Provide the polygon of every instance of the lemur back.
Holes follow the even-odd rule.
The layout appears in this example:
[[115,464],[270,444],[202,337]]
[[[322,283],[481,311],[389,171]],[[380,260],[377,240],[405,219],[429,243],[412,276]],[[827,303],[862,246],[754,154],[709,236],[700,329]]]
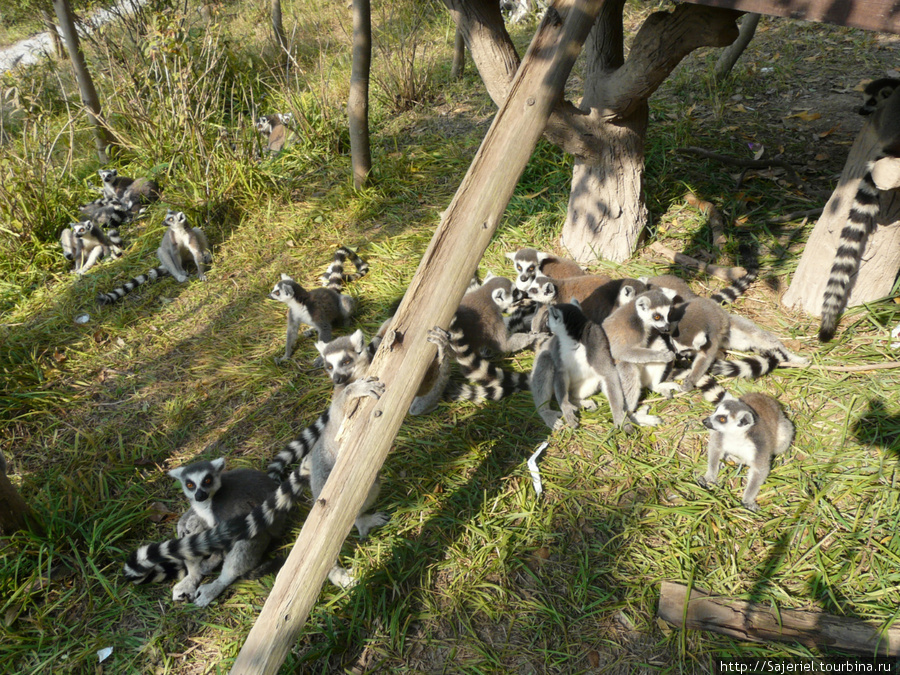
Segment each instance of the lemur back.
[[[544,276],[556,279],[570,278],[584,274],[582,268],[574,261],[556,256],[530,248],[525,248],[512,253],[507,253],[506,257],[512,261],[516,271],[515,287],[521,291],[527,291],[536,276]],[[563,298],[563,302],[568,302],[568,298]]]
[[[179,539],[142,546],[130,555],[123,569],[124,576],[136,584],[169,579],[173,571],[184,567],[190,561],[202,560],[214,553],[229,550],[238,542],[251,538],[260,532],[267,530],[287,514],[301,497],[309,475],[309,483],[315,501],[333,466],[339,450],[336,437],[346,415],[348,402],[363,397],[380,398],[385,386],[370,377],[352,383],[335,392],[325,424],[306,461],[297,466],[267,499],[245,516],[230,519],[210,529]],[[388,522],[385,514],[366,514],[365,510],[371,505],[377,495],[378,485],[377,480],[364,501],[364,505],[356,519],[356,526],[361,537],[365,537],[372,528]],[[336,564],[328,575],[334,583],[344,586],[353,583],[352,575]]]
[[819,334],[819,341],[828,342],[833,338],[837,326],[837,322],[846,302],[851,282],[858,270],[868,237],[874,230],[879,209],[880,194],[873,178],[872,171],[877,161],[885,157],[900,157],[900,93],[896,92],[900,84],[900,80],[885,78],[870,83],[864,91],[864,106],[858,111],[862,114],[873,114],[873,124],[878,137],[879,151],[867,164],[849,212],[848,220],[841,232],[837,249],[824,293]]
[[[221,458],[211,461],[199,461],[169,472],[170,476],[179,481],[191,507],[180,519],[177,528],[178,536],[202,533],[232,519],[242,518],[265,501],[275,490],[278,484],[262,472],[246,469],[224,470],[225,458]],[[216,552],[198,559],[184,560],[185,577],[173,588],[173,601],[191,601],[204,608],[234,581],[259,567],[273,537],[280,537],[284,532],[288,513],[284,513],[273,519],[271,524],[249,539],[236,542],[222,553]],[[211,583],[200,585],[201,579],[220,563],[223,567],[220,576]]]
[[709,487],[716,482],[721,461],[729,458],[749,467],[742,503],[747,508],[754,511],[758,510],[756,498],[765,479],[769,474],[772,458],[785,452],[791,444],[795,430],[777,401],[771,397],[760,393],[749,393],[737,400],[731,398],[721,402],[714,413],[702,422],[710,431],[708,446],[708,463],[706,475],[697,478],[701,486]]

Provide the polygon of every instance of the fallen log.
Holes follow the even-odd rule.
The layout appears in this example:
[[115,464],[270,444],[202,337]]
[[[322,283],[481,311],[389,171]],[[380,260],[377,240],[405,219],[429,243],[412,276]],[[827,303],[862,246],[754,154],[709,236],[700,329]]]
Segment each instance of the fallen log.
[[809,647],[826,648],[870,655],[893,656],[900,654],[900,627],[881,628],[863,620],[833,615],[812,610],[781,609],[755,603],[713,596],[695,587],[689,593],[686,585],[665,581],[661,587],[658,617],[675,626],[716,632],[741,640],[757,642],[779,641],[798,642]]

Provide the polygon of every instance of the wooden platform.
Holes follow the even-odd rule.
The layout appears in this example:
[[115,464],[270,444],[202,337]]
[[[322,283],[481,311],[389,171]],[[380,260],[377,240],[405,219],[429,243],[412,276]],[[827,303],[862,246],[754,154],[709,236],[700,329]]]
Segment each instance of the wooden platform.
[[882,32],[900,33],[900,0],[688,0],[695,4],[734,9],[742,11],[804,20],[821,22]]

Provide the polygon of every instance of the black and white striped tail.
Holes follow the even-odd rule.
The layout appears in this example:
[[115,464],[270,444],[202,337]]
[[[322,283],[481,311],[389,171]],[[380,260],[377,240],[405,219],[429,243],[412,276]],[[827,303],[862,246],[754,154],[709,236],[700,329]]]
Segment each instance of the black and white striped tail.
[[735,302],[739,297],[745,293],[757,276],[757,270],[750,270],[745,275],[734,281],[727,287],[711,295],[710,299],[720,304],[725,305]]
[[138,276],[130,280],[121,286],[106,294],[98,294],[97,298],[97,302],[102,305],[106,305],[114,303],[143,284],[152,282],[158,279],[169,275],[168,270],[162,266],[152,268],[146,273]]
[[[369,264],[346,246],[341,246],[336,250],[333,261],[321,278],[324,286],[339,292],[344,284],[354,281],[364,276],[369,272]],[[357,271],[352,274],[345,274],[343,268],[344,262],[348,259],[353,263]]]
[[330,409],[326,409],[314,423],[308,427],[295,439],[289,442],[285,448],[281,450],[267,468],[268,476],[278,482],[282,481],[287,468],[299,462],[306,457],[319,439],[328,422]]
[[872,176],[872,168],[879,157],[868,163],[866,172],[861,181],[849,213],[848,221],[841,232],[839,243],[824,294],[819,335],[819,341],[824,342],[830,341],[835,333],[839,316],[846,302],[851,279],[858,270],[863,251],[868,237],[874,229],[879,208],[879,193]]
[[694,387],[699,390],[705,400],[717,406],[728,394],[728,393],[711,375],[707,374],[698,379]]
[[526,299],[519,304],[508,317],[505,318],[505,323],[509,333],[528,332],[531,330],[531,324],[537,308],[536,303]]
[[738,377],[750,379],[755,379],[772,371],[788,359],[774,352],[767,352],[762,354],[749,356],[734,360],[715,360],[709,370],[710,375],[730,377]]
[[[530,390],[528,374],[503,370],[480,355],[464,340],[464,333],[458,328],[455,317],[449,331],[451,348],[465,378],[471,382],[469,386],[461,386],[458,391],[452,390],[445,394],[445,400],[498,400],[514,393]],[[459,397],[452,398],[455,394]]]
[[247,515],[233,518],[212,528],[181,539],[173,539],[160,543],[146,544],[130,554],[123,568],[123,575],[135,584],[158,582],[176,578],[184,572],[186,560],[203,558],[213,553],[228,550],[235,542],[252,538],[272,526],[281,515],[288,513],[302,496],[307,482],[304,472],[305,468],[303,464],[297,466],[266,500]]

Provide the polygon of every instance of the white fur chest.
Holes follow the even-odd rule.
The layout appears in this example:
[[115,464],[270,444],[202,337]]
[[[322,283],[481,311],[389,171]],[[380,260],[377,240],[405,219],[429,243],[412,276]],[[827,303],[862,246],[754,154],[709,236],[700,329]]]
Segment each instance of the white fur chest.
[[596,393],[600,388],[600,378],[588,361],[586,348],[584,344],[576,342],[567,335],[558,335],[560,356],[562,364],[569,376],[570,384],[569,389],[570,396],[579,399],[585,399]]
[[301,322],[311,326],[313,325],[313,321],[306,305],[294,299],[290,303],[290,310],[294,315],[295,318]]
[[723,436],[722,441],[722,445],[726,459],[730,459],[736,463],[747,465],[753,464],[756,458],[757,452],[756,446],[746,433],[731,433]]
[[212,508],[212,498],[208,498],[202,502],[193,501],[191,505],[195,513],[203,519],[210,528],[215,527],[216,523]]

